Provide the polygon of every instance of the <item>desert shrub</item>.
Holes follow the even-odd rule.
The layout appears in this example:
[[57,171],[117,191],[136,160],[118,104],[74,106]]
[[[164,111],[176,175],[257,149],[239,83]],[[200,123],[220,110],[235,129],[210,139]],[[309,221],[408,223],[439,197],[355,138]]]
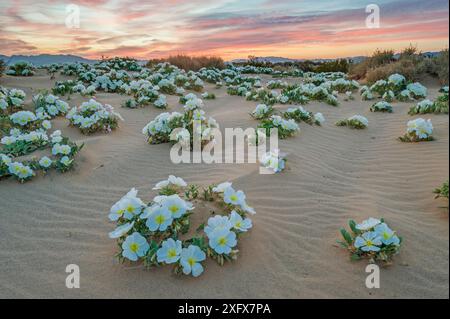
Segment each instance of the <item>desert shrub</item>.
[[448,181],[444,182],[442,186],[438,188],[437,188],[433,191],[436,195],[435,198],[440,198],[440,197],[449,199],[449,181],[447,180]]
[[150,67],[162,62],[168,62],[171,64],[176,66],[181,69],[187,70],[197,71],[204,67],[209,68],[213,68],[224,69],[225,65],[223,59],[219,57],[208,57],[206,56],[192,57],[185,55],[177,55],[175,56],[170,56],[164,59],[153,59],[148,62],[147,67]]
[[427,72],[434,76],[438,77],[439,80],[442,85],[449,85],[449,49],[444,49],[446,50],[441,51],[438,56],[432,58],[426,59],[425,67]]
[[337,60],[328,62],[324,62],[320,64],[316,67],[314,71],[317,72],[340,72],[347,73],[349,69],[349,64],[347,60],[345,59],[341,59]]
[[394,62],[375,68],[371,69],[367,71],[365,79],[370,84],[374,83],[379,80],[388,78],[392,74],[398,73],[403,75],[409,81],[415,81],[419,79],[421,74],[423,74],[425,70],[423,68],[424,65],[417,61],[416,57],[406,57]]
[[394,50],[383,50],[377,49],[371,56],[359,63],[350,65],[349,68],[349,72],[351,77],[356,79],[360,79],[364,78],[369,70],[388,64],[394,61]]
[[0,77],[2,76],[5,71],[6,66],[4,61],[2,60],[0,60]]
[[7,73],[8,75],[17,76],[30,76],[34,75],[34,72],[35,68],[31,63],[24,61],[18,61],[20,62],[17,62],[13,65],[9,66]]

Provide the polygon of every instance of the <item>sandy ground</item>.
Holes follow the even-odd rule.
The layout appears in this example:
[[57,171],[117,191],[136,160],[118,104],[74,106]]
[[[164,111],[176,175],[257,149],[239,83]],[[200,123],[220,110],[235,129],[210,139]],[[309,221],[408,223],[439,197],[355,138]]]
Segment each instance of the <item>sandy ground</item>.
[[[371,103],[362,101],[343,102],[337,108],[321,103],[313,102],[306,106],[307,110],[324,113],[327,121],[323,127],[301,125],[301,134],[280,142],[281,149],[288,153],[288,168],[283,174],[260,176],[257,164],[190,164],[174,165],[169,158],[170,145],[148,145],[140,130],[161,111],[152,106],[134,110],[119,108],[125,97],[115,94],[99,93],[96,98],[101,102],[113,104],[125,119],[119,129],[108,135],[83,136],[63,119],[53,121],[54,127],[62,129],[64,134],[86,144],[78,159],[76,169],[66,174],[52,173],[22,185],[11,179],[0,181],[0,297],[75,298],[345,298],[449,298],[449,227],[447,201],[435,200],[431,191],[449,178],[449,117],[445,115],[427,115],[434,123],[436,141],[416,144],[398,142],[396,138],[404,133],[406,122],[413,117],[406,114],[412,103],[394,103],[394,114],[369,113]],[[209,260],[205,273],[198,278],[171,275],[171,267],[145,270],[138,266],[122,265],[115,260],[116,244],[106,236],[114,227],[107,217],[111,205],[132,187],[138,187],[142,199],[149,200],[156,194],[150,188],[170,174],[180,176],[189,182],[204,185],[229,180],[246,192],[249,204],[257,210],[253,230],[240,240],[240,256],[237,262],[221,267]],[[381,288],[369,290],[365,286],[365,261],[351,263],[347,252],[334,244],[339,237],[338,229],[350,218],[361,220],[370,216],[383,217],[404,239],[404,244],[392,267],[381,270]],[[218,99],[205,101],[205,111],[224,127],[256,127],[257,123],[248,114],[258,103],[227,95],[225,89],[208,88]],[[24,89],[27,94],[27,107],[31,107],[31,95],[39,89],[52,87],[54,81],[42,72],[32,78],[0,77],[0,85]],[[335,121],[356,114],[362,114],[370,120],[369,129],[359,131],[335,126]],[[65,267],[69,264],[79,264],[81,273],[81,289],[65,288]],[[429,87],[430,99],[437,96],[438,84],[430,81],[425,83]],[[181,110],[177,97],[170,96],[170,110]],[[78,105],[85,99],[75,94],[68,103]],[[208,211],[198,204],[200,216],[206,217]],[[289,106],[276,105],[276,109],[285,109]]]

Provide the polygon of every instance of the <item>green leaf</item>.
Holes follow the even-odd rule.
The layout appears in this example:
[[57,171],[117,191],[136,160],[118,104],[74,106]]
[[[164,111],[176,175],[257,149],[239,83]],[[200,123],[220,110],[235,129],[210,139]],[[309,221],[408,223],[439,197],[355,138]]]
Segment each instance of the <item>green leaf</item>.
[[358,233],[359,232],[357,228],[356,227],[356,222],[353,220],[349,220],[349,226],[351,230],[355,233]]
[[346,250],[349,246],[347,243],[339,240],[336,240],[337,243],[344,248],[346,248]]
[[357,261],[361,259],[361,258],[357,253],[353,253],[355,254],[352,254],[350,258],[352,262],[353,261]]
[[351,235],[343,228],[341,228],[340,231],[342,235],[346,242],[350,245],[352,245],[353,241],[353,239]]

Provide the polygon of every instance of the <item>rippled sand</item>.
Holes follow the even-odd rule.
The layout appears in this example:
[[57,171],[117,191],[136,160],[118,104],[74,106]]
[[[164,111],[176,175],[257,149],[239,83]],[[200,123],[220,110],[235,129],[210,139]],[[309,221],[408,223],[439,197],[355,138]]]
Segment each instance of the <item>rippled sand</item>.
[[[108,135],[83,136],[63,119],[53,121],[54,127],[62,129],[64,134],[86,144],[78,158],[76,169],[66,174],[52,173],[22,185],[11,179],[0,181],[0,298],[27,297],[174,298],[347,298],[449,298],[449,220],[446,200],[433,200],[432,190],[449,178],[449,117],[445,115],[427,115],[423,117],[432,119],[437,141],[417,144],[399,143],[396,138],[404,133],[406,122],[412,118],[407,113],[412,103],[394,103],[394,114],[369,113],[370,102],[361,101],[357,93],[355,102],[343,102],[336,108],[322,103],[312,102],[305,107],[309,110],[323,113],[327,121],[322,128],[301,123],[301,134],[280,142],[281,149],[288,153],[288,168],[283,174],[260,176],[257,164],[173,165],[169,158],[170,145],[148,145],[140,130],[161,111],[152,106],[136,110],[122,109],[119,105],[128,97],[115,94],[99,93],[96,98],[101,102],[112,104],[125,118],[119,129]],[[189,182],[204,185],[229,180],[246,192],[248,201],[256,210],[253,230],[240,240],[240,255],[238,261],[221,268],[212,261],[207,261],[205,273],[198,279],[172,276],[170,267],[148,270],[126,264],[121,266],[114,258],[117,244],[106,235],[115,227],[107,218],[110,206],[132,187],[138,187],[142,199],[149,200],[155,195],[152,185],[170,174],[180,176]],[[393,266],[381,270],[381,289],[370,290],[365,287],[365,262],[350,262],[347,252],[334,244],[339,237],[338,229],[350,218],[361,220],[370,216],[383,217],[404,239],[404,245]],[[258,103],[227,95],[225,90],[208,87],[208,91],[216,93],[217,99],[205,101],[205,111],[224,127],[256,127],[257,123],[248,114]],[[31,107],[32,92],[53,86],[54,81],[41,72],[30,78],[0,77],[0,85],[24,89],[27,94],[27,107]],[[368,129],[359,131],[335,126],[335,121],[356,114],[362,114],[370,120]],[[65,266],[72,263],[80,265],[81,289],[65,288]],[[437,97],[438,83],[427,81],[430,99]],[[177,97],[169,96],[170,111],[182,109]],[[78,106],[84,98],[74,94],[69,103]],[[207,217],[207,209],[197,202],[201,216]],[[290,106],[276,105],[276,109],[285,109]]]

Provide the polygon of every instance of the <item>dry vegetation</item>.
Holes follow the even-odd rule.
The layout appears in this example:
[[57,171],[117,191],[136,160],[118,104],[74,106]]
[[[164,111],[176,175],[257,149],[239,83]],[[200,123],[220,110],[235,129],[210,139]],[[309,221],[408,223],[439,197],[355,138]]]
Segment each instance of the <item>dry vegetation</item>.
[[158,63],[164,62],[168,62],[182,69],[187,70],[197,71],[204,67],[209,68],[217,68],[221,69],[225,68],[225,64],[222,58],[218,57],[208,57],[206,56],[192,57],[185,55],[178,55],[174,56],[169,56],[168,58],[160,59],[153,59],[148,61],[147,66],[152,66]]
[[390,75],[396,73],[404,75],[408,80],[415,81],[420,80],[425,74],[429,74],[439,78],[441,84],[448,85],[448,49],[441,51],[439,56],[433,57],[426,57],[420,52],[418,52],[416,47],[411,46],[406,48],[396,57],[393,50],[376,50],[373,55],[360,63],[351,65],[349,71],[351,77],[358,80],[364,80],[368,83],[373,83],[381,79],[385,79]]
[[4,61],[2,60],[0,60],[0,77],[2,76],[5,71],[6,67],[6,65]]

